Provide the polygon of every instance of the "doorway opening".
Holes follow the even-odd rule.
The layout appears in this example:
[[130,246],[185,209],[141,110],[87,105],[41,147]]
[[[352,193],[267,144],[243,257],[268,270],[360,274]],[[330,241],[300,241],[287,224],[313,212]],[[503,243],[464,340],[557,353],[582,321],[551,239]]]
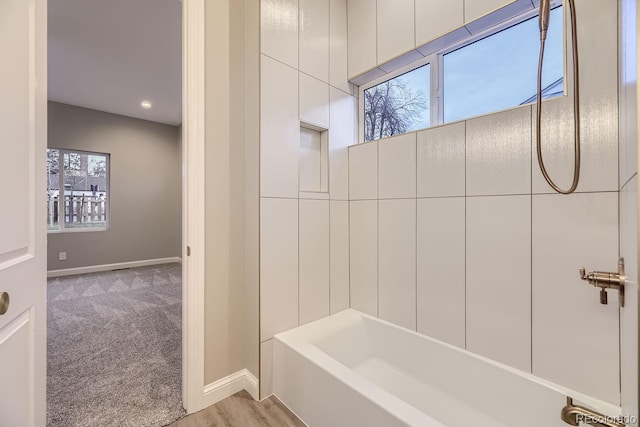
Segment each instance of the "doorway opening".
[[185,415],[182,399],[183,276],[181,263],[183,246],[182,144],[182,3],[176,0],[54,0],[48,5],[48,100],[47,217],[48,323],[47,426],[165,425]]

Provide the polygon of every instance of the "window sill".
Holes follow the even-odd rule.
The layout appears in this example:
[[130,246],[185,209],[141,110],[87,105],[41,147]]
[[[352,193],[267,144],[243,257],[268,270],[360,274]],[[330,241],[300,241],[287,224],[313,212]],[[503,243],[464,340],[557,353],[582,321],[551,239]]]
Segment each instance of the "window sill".
[[[362,140],[349,146],[350,147],[381,141],[397,137],[402,135],[415,134],[437,128],[444,127],[476,119],[504,113],[522,108],[533,108],[532,114],[535,114],[536,101],[531,101],[533,102],[482,114],[444,123],[434,124],[428,127],[414,130],[409,132],[402,133],[387,137],[365,141]],[[542,99],[542,104],[557,102],[561,102],[562,99],[568,99],[569,96],[567,91],[565,90],[564,94],[549,98]],[[547,109],[543,108],[543,112]]]
[[76,228],[68,228],[57,230],[47,230],[47,234],[59,234],[76,233],[97,232],[101,232],[108,231],[110,227],[98,227]]

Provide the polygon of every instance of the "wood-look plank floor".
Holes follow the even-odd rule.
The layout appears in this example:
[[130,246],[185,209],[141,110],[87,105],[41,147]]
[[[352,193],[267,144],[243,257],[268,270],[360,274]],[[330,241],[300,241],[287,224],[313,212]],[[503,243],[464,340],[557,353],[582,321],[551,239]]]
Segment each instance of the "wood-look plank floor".
[[171,424],[167,427],[305,427],[304,423],[300,420],[274,396],[257,403],[246,391],[242,391],[197,413],[190,415]]

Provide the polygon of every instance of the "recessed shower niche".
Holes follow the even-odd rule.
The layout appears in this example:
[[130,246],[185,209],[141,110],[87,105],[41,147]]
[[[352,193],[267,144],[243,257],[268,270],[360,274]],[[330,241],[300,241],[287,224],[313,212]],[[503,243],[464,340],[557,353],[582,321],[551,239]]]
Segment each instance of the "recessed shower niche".
[[299,191],[303,193],[307,192],[316,193],[328,193],[328,131],[319,127],[311,125],[305,123],[301,123],[300,128],[299,170]]

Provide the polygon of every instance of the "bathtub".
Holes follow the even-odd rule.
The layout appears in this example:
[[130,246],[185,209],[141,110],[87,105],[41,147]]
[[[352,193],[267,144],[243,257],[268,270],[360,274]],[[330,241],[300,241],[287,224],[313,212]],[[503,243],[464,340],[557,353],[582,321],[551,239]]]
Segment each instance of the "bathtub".
[[566,401],[566,396],[574,396],[574,403],[584,405],[610,416],[620,416],[621,409],[617,406],[596,400],[512,368],[353,310],[347,310],[326,318],[277,335],[274,340],[273,381],[275,395],[310,427],[382,427],[405,426],[436,427],[446,426],[477,427],[511,426],[518,427],[566,427],[559,414]]

